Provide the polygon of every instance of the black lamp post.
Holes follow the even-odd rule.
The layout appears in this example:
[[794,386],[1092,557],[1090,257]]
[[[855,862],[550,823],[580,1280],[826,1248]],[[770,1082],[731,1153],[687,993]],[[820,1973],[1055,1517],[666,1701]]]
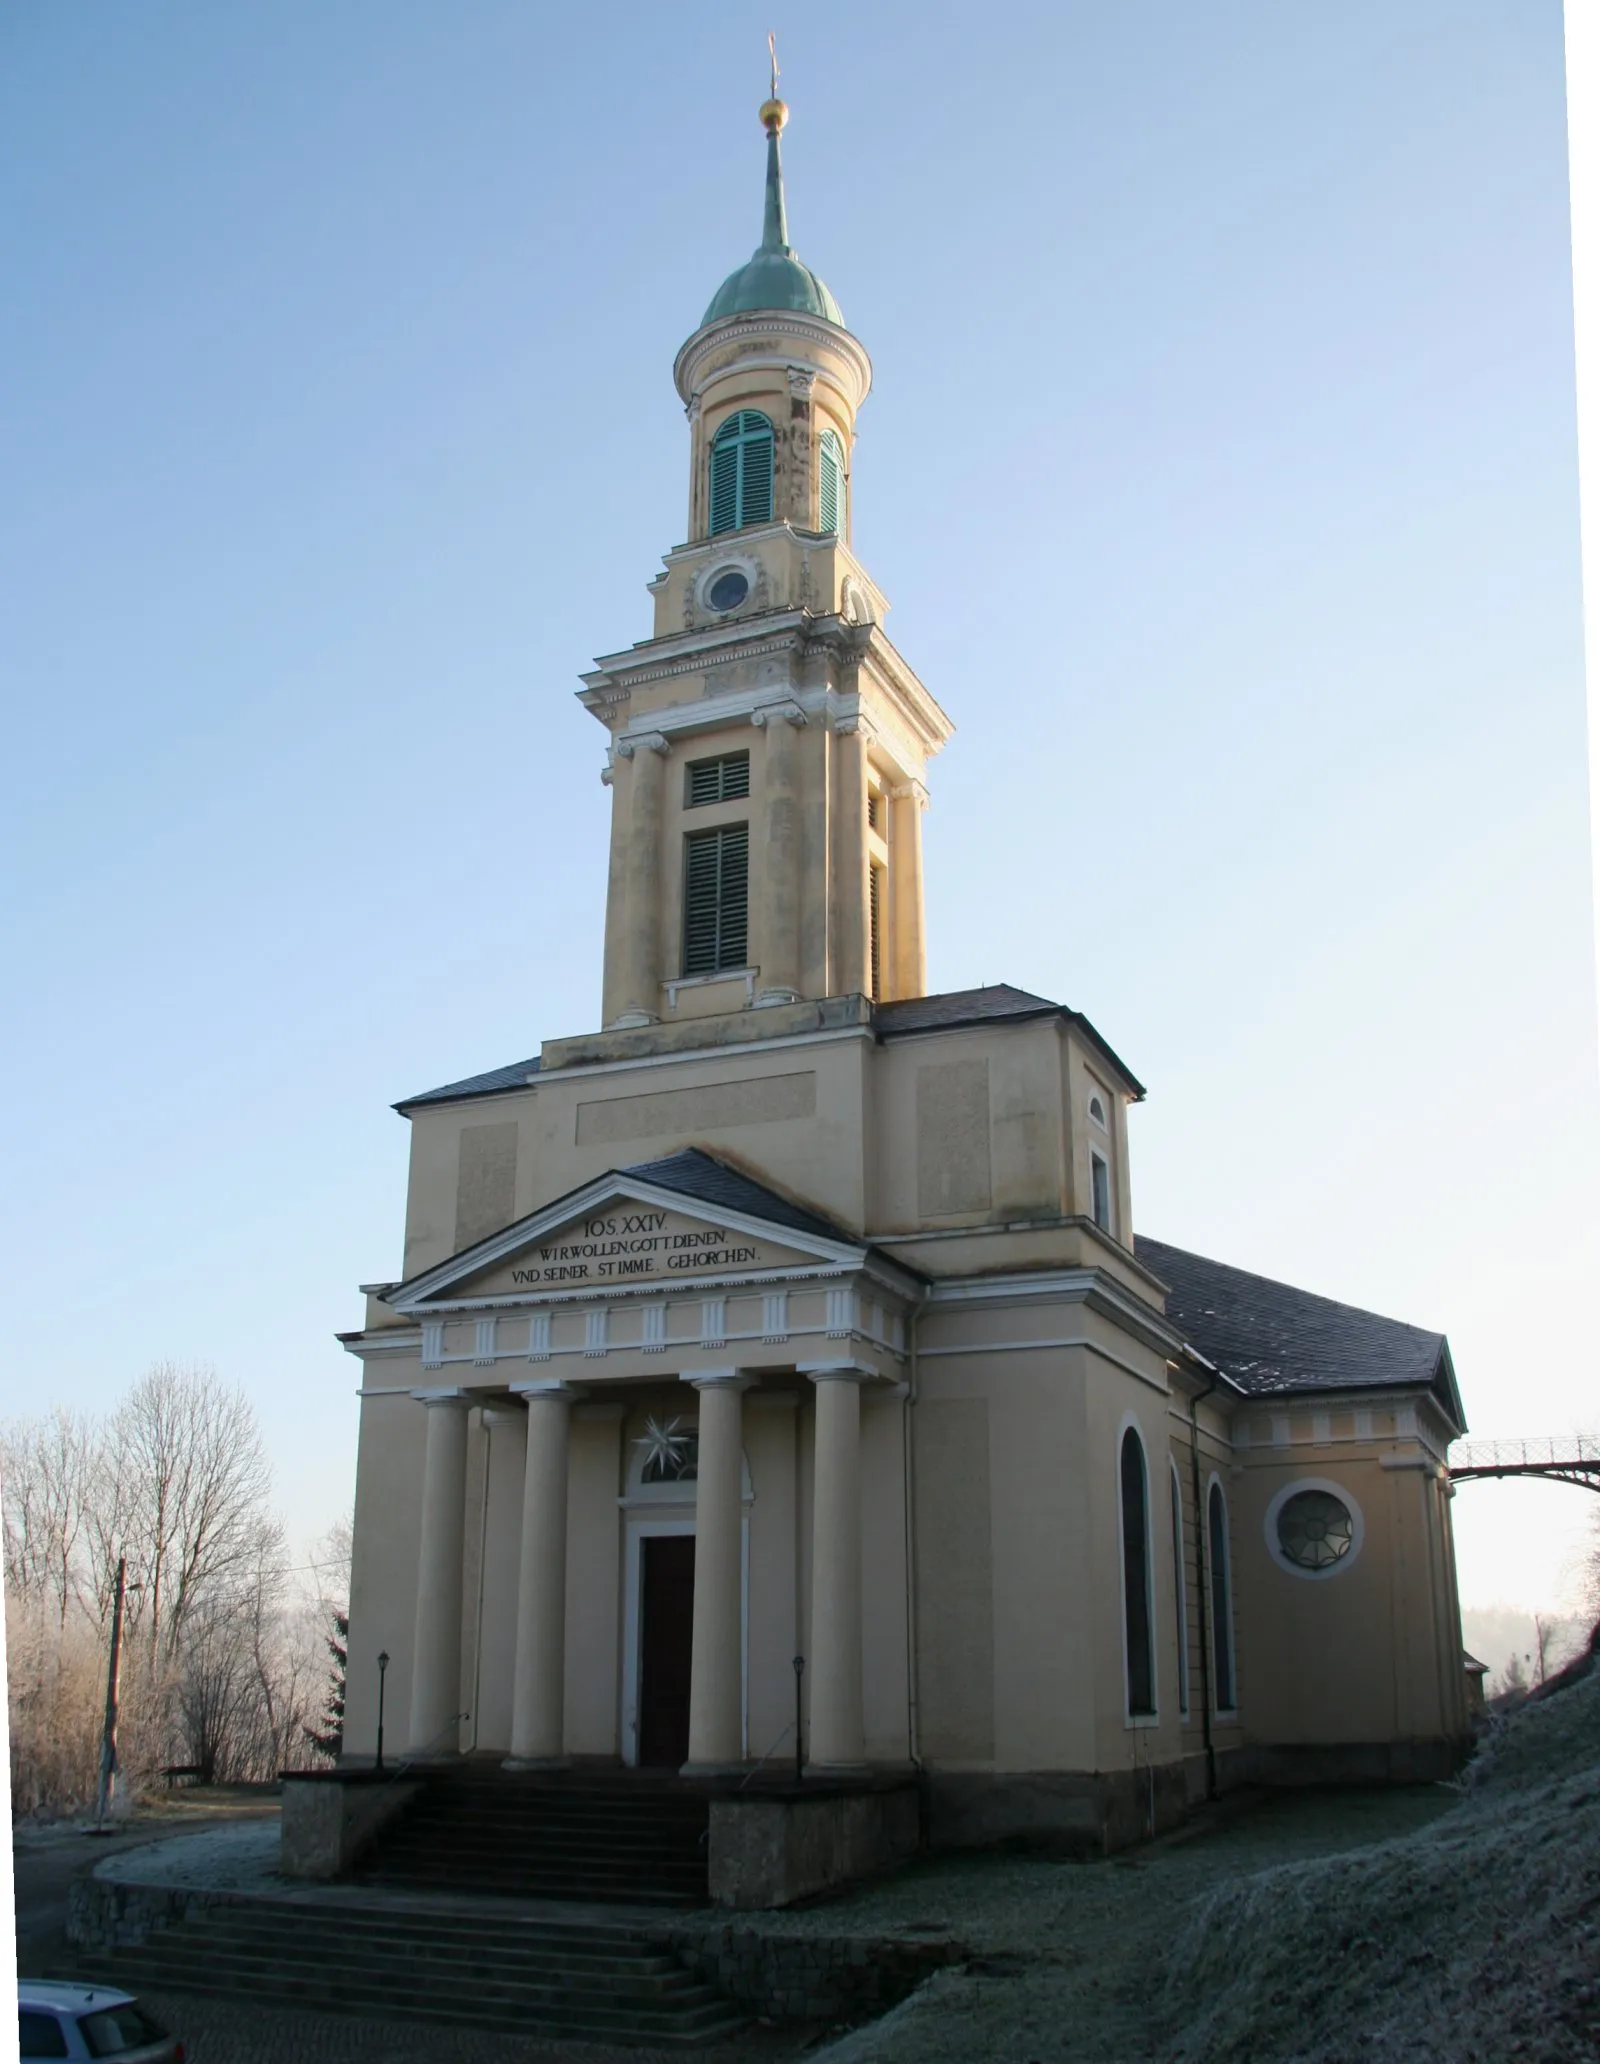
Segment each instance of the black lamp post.
[[376,1659],[379,1673],[379,1689],[377,1723],[375,1769],[380,1774],[383,1770],[384,1696],[386,1673],[390,1658],[386,1651],[381,1651]]
[[798,1786],[803,1780],[802,1701],[802,1683],[805,1660],[802,1654],[793,1658],[796,1688],[795,1745],[795,1778]]

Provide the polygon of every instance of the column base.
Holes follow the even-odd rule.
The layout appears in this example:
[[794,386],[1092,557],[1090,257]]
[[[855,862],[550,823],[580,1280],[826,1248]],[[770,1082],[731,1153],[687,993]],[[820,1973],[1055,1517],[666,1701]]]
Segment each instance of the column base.
[[656,1015],[643,1010],[627,1010],[618,1014],[605,1028],[606,1030],[639,1029],[661,1022]]
[[753,1008],[763,1008],[797,1003],[800,999],[799,993],[795,988],[780,986],[760,990],[754,999]]
[[700,1778],[744,1776],[752,1766],[747,1762],[742,1760],[722,1761],[686,1762],[678,1771],[679,1777]]
[[528,1772],[565,1770],[571,1767],[571,1758],[563,1755],[550,1757],[521,1757],[509,1756],[502,1760],[500,1767],[507,1772]]
[[808,1761],[804,1767],[803,1777],[807,1780],[815,1779],[824,1781],[861,1778],[871,1774],[870,1766],[866,1762],[852,1763],[831,1763],[821,1764]]

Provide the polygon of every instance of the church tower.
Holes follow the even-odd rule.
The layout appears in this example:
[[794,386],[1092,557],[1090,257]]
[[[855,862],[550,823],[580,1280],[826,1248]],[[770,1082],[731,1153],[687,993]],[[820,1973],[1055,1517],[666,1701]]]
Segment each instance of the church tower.
[[763,237],[754,255],[725,281],[675,361],[674,377],[689,423],[688,540],[671,551],[653,583],[654,634],[585,675],[581,698],[608,730],[612,814],[602,1025],[616,1031],[845,995],[885,1002],[920,996],[926,988],[921,843],[927,762],[952,733],[949,721],[882,631],[886,601],[851,550],[856,415],[870,388],[871,364],[827,287],[798,257],[789,242],[780,139],[789,111],[775,95],[759,111],[767,139]]

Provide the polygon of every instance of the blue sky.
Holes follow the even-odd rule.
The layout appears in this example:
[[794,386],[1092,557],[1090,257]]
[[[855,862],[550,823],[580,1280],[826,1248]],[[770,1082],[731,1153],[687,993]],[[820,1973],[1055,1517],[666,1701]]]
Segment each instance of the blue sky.
[[[1133,1122],[1136,1223],[1162,1238],[1449,1332],[1475,1431],[1558,1430],[1597,1418],[1590,1292],[1600,1208],[1561,19],[1550,1],[1364,0],[1339,8],[1022,5],[986,28],[969,7],[662,10],[287,0],[267,11],[158,4],[8,9],[0,26],[1,277],[8,379],[0,391],[10,872],[3,1224],[13,1283],[0,1410],[108,1403],[154,1357],[209,1359],[257,1400],[296,1537],[307,1541],[349,1501],[357,1373],[331,1336],[360,1317],[354,1285],[397,1269],[407,1130],[389,1102],[596,1024],[608,801],[600,731],[571,696],[583,666],[648,631],[645,584],[684,529],[686,434],[669,367],[718,283],[759,239],[765,29],[780,34],[792,234],[875,359],[855,466],[856,546],[895,604],[888,629],[957,723],[926,824],[932,986],[1008,980],[1084,1009],[1152,1090]],[[1466,1597],[1552,1603],[1584,1502],[1550,1489],[1464,1493],[1456,1508]]]

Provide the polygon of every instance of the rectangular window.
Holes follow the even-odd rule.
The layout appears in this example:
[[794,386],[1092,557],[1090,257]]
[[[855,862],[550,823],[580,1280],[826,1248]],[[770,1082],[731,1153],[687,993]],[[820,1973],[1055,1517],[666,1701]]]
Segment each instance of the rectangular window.
[[1096,1225],[1109,1233],[1111,1229],[1111,1216],[1108,1163],[1100,1154],[1091,1154],[1092,1217]]
[[683,975],[703,975],[746,966],[747,954],[748,906],[748,826],[743,824],[688,834],[686,841],[685,900]]
[[748,750],[689,764],[686,771],[686,807],[690,808],[749,797],[749,755]]

